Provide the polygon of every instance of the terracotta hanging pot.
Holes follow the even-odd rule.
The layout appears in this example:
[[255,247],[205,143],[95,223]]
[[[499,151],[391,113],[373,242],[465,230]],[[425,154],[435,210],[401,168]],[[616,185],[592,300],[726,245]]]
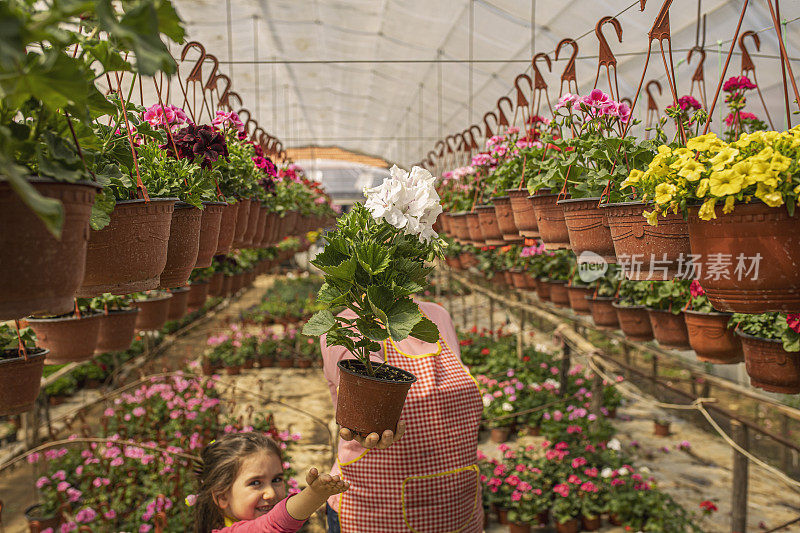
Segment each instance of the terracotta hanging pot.
[[521,243],[525,240],[520,236],[514,217],[513,209],[511,204],[511,200],[509,196],[501,196],[493,198],[498,226],[503,239],[507,244]]
[[496,511],[498,522],[499,524],[504,525],[510,525],[510,523],[508,519],[508,509],[498,508],[497,507]]
[[137,317],[136,326],[137,331],[161,330],[168,318],[170,300],[172,297],[171,293],[156,297],[134,301],[133,304],[141,310]]
[[172,296],[169,300],[169,305],[167,319],[169,321],[175,321],[179,320],[185,316],[187,312],[189,293],[190,295],[190,287],[184,287],[169,289]]
[[267,229],[266,220],[267,220],[268,212],[266,208],[262,206],[259,206],[258,215],[258,219],[256,227],[256,232],[253,238],[252,247],[257,248],[261,247],[262,242]]
[[510,275],[514,288],[521,290],[528,290],[528,277],[527,273],[521,270],[510,270]]
[[510,189],[506,190],[506,194],[508,194],[514,220],[520,237],[535,238],[540,236],[538,228],[538,224],[535,213],[533,203],[529,198],[529,194],[527,188],[521,189]]
[[284,236],[291,236],[295,235],[296,229],[299,213],[296,211],[287,211],[283,219],[284,226],[283,230]]
[[739,332],[737,333],[741,340],[745,359],[746,370],[750,378],[751,385],[767,391],[786,394],[800,394],[800,353],[783,350],[782,341],[759,338]]
[[448,212],[443,212],[438,216],[438,221],[441,225],[442,231],[444,234],[452,237],[452,232],[450,222],[450,217]]
[[232,204],[227,204],[223,207],[220,224],[220,228],[216,251],[214,255],[225,254],[230,253],[237,225],[237,220],[240,203],[234,203]]
[[549,189],[539,191],[531,197],[534,207],[541,239],[545,245],[546,250],[569,249],[570,246],[568,229],[565,221],[563,208],[557,202],[559,194],[550,194]]
[[409,389],[416,381],[416,377],[409,372],[389,365],[383,365],[382,369],[394,378],[373,377],[366,375],[366,369],[362,362],[352,359],[340,361],[337,365],[340,370],[340,380],[336,416],[336,420],[339,425],[363,436],[374,432],[380,435],[386,430],[396,431],[397,424]]
[[577,519],[572,519],[564,523],[556,522],[556,529],[557,533],[578,533],[580,530],[579,523]]
[[171,222],[177,198],[153,198],[148,202],[141,200],[118,201],[111,215],[110,223],[102,230],[90,232],[86,261],[86,269],[81,287],[77,290],[77,296],[88,298],[107,292],[114,294],[125,294],[158,288],[159,278],[166,264]]
[[59,314],[69,312],[73,306],[73,298],[83,279],[86,259],[86,252],[89,235],[89,218],[96,193],[100,187],[84,182],[72,184],[43,179],[31,179],[30,184],[43,196],[59,200],[63,206],[64,216],[61,235],[58,240],[47,230],[44,224],[16,194],[7,181],[0,181],[0,245],[4,254],[0,264],[0,321],[16,319],[36,313]]
[[717,364],[734,364],[744,361],[741,341],[732,327],[727,327],[732,314],[724,313],[703,313],[687,309],[683,311],[691,347],[695,352],[699,361]]
[[189,204],[178,202],[173,212],[169,238],[166,264],[160,276],[159,288],[165,289],[185,285],[196,263],[199,247],[200,229],[202,218],[202,212]]
[[215,272],[211,277],[209,283],[209,287],[208,292],[211,297],[223,297],[225,294],[223,289],[224,275],[222,272]]
[[469,268],[473,266],[477,266],[478,262],[477,258],[470,252],[462,252],[458,257],[461,264],[463,268]]
[[495,428],[490,428],[490,440],[495,443],[503,443],[508,441],[511,431],[511,427],[499,427]]
[[260,368],[267,368],[275,366],[275,359],[273,355],[261,355],[259,359],[259,364]]
[[648,341],[653,339],[653,331],[647,310],[644,306],[622,306],[617,301],[612,304],[616,310],[619,322],[620,328],[627,339],[633,341]]
[[71,315],[53,318],[38,318],[30,317],[26,320],[36,335],[37,346],[50,351],[47,357],[47,364],[59,364],[90,360],[93,356],[97,345],[102,318],[101,312],[94,314],[84,314],[80,316]]
[[233,294],[232,289],[232,285],[233,275],[224,275],[221,288],[221,297],[229,297]]
[[460,243],[464,243],[469,241],[468,232],[466,225],[466,213],[462,212],[450,214],[451,226],[453,230],[453,237]]
[[617,261],[622,267],[627,278],[631,280],[668,280],[678,276],[681,271],[686,272],[691,253],[687,223],[680,214],[669,214],[665,217],[658,217],[658,226],[650,226],[642,214],[644,210],[650,206],[640,202],[625,202],[605,204],[601,207],[606,213]]
[[[800,212],[790,216],[785,206],[773,208],[756,201],[746,204],[737,204],[732,213],[724,214],[721,207],[716,209],[716,219],[705,221],[698,219],[698,207],[690,207],[688,228],[692,254],[702,254],[703,267],[699,273],[699,279],[712,306],[719,311],[748,313],[781,312],[800,312]],[[722,268],[727,264],[728,279],[716,273],[711,267],[713,258],[723,258],[716,266]],[[759,268],[750,270],[756,263]]]
[[573,285],[567,287],[569,302],[571,308],[578,314],[589,315],[591,312],[587,297],[591,297],[594,291],[593,288],[585,286],[577,286]]
[[195,268],[205,268],[211,266],[213,257],[217,252],[223,211],[228,205],[224,202],[204,202],[204,208],[201,215],[201,221],[199,237],[197,258],[195,264]]
[[542,301],[550,301],[550,287],[549,282],[544,281],[536,278],[536,290],[538,298]]
[[209,295],[210,281],[195,281],[190,284],[187,305],[189,312],[194,312],[203,307]]
[[480,219],[477,211],[469,211],[465,216],[469,238],[468,242],[473,245],[478,246],[484,246],[483,238],[483,234],[480,229]]
[[511,271],[506,269],[503,273],[505,284],[510,287],[514,287],[514,279]]
[[292,358],[286,358],[278,360],[278,367],[283,368],[292,368],[294,365],[294,359]]
[[232,247],[237,249],[245,247],[244,236],[248,229],[249,218],[251,206],[251,199],[240,199],[237,203],[239,207],[237,213],[236,225]]
[[227,375],[241,375],[242,365],[229,365],[231,366],[225,366],[224,368],[226,376]]
[[589,304],[591,314],[596,327],[608,329],[619,329],[619,322],[617,312],[613,305],[615,301],[615,297],[587,296],[586,298]]
[[263,237],[260,244],[261,249],[271,246],[275,239],[278,216],[276,212],[271,212],[264,208],[267,213],[265,220],[265,228]]
[[0,353],[0,416],[14,415],[31,410],[39,393],[45,358],[48,356],[48,350],[40,348],[27,350],[27,355],[20,355],[16,349],[6,350]]
[[245,275],[244,271],[239,273],[235,274],[231,277],[231,288],[230,286],[231,296],[237,293],[243,289],[245,280]]
[[654,428],[653,435],[661,437],[667,437],[671,434],[670,430],[671,422],[666,422],[662,423],[657,420],[654,423]]
[[686,323],[681,313],[677,314],[667,311],[652,309],[647,309],[654,337],[662,347],[680,350],[686,350],[690,349],[689,338]]
[[506,244],[497,222],[494,206],[490,205],[476,206],[476,211],[478,215],[478,219],[479,229],[482,236],[482,241],[488,245],[493,246],[502,246]]
[[566,285],[566,281],[551,280],[547,282],[549,284],[550,292],[550,301],[554,304],[560,307],[569,307],[570,305],[569,293]]
[[138,308],[133,307],[129,309],[109,310],[107,314],[103,314],[100,320],[100,325],[97,344],[95,350],[95,354],[110,353],[124,351],[130,348],[135,336],[135,326],[137,317],[139,312]]
[[614,245],[606,216],[606,210],[599,208],[600,197],[591,197],[593,198],[569,199],[559,200],[558,205],[562,206],[571,248],[581,262],[581,253],[586,251],[598,254],[608,263],[616,263],[616,258]]

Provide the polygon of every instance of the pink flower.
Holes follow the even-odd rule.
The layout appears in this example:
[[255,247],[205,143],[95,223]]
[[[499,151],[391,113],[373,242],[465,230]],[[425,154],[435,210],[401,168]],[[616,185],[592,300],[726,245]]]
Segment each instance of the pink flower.
[[154,104],[154,105],[146,109],[142,118],[154,128],[163,125],[169,124],[175,121],[175,113],[171,107],[163,107],[159,104]]
[[698,110],[702,107],[699,101],[690,95],[686,95],[678,98],[678,104],[681,110],[685,111],[690,108],[693,110]]
[[579,484],[581,483],[581,479],[577,476],[573,474],[572,474],[567,478],[568,483],[575,484]]
[[569,93],[565,93],[559,100],[555,107],[556,110],[565,107],[570,110],[576,102],[580,99],[579,95]]
[[111,509],[110,510],[102,514],[107,519],[112,519],[116,518],[117,515],[115,510]]
[[133,416],[140,417],[144,415],[146,411],[143,407],[137,407],[132,410],[132,412]]
[[28,463],[32,464],[38,462],[41,456],[38,452],[35,452],[28,455],[27,459]]
[[572,462],[571,464],[572,468],[576,468],[576,469],[587,464],[587,460],[585,458],[581,457],[576,457]]
[[51,477],[51,479],[65,481],[66,477],[66,474],[64,470],[58,470],[58,471],[54,473]]
[[79,528],[78,527],[76,522],[67,522],[62,524],[61,523],[60,529],[61,533],[66,533],[74,531]]
[[581,491],[586,492],[597,492],[599,491],[598,487],[591,482],[592,481],[588,481],[581,484],[580,489]]
[[139,528],[139,533],[145,533],[149,532],[152,528],[153,527],[149,524],[141,524]]
[[103,416],[109,417],[114,416],[115,412],[113,408],[106,408],[103,414],[105,415]]
[[597,477],[599,474],[598,469],[594,467],[592,467],[584,470],[584,474],[590,477]]
[[124,462],[124,460],[120,457],[115,457],[110,463],[111,466],[114,467],[121,466]]
[[36,487],[40,489],[45,486],[45,485],[50,484],[50,479],[44,476],[41,476],[36,482]]
[[81,496],[82,496],[82,492],[78,490],[73,488],[68,488],[67,491],[68,501],[74,503],[80,500]]
[[77,523],[88,523],[93,521],[97,516],[97,512],[92,509],[93,508],[88,507],[81,510],[77,513],[75,518]]
[[567,497],[569,494],[570,490],[568,485],[564,484],[558,484],[553,487],[553,491],[563,497]]
[[742,120],[758,120],[757,116],[752,113],[742,111],[738,113],[738,118],[735,113],[730,113],[725,119],[725,124],[730,127],[735,123],[737,123]]
[[757,86],[746,76],[738,76],[740,77],[733,76],[727,80],[723,86],[723,91],[728,92],[734,92],[740,89],[746,89],[744,90],[755,89]]

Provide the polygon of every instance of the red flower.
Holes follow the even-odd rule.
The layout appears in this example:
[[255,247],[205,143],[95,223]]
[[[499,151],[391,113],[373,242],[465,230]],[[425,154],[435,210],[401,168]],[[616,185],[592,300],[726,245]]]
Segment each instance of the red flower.
[[705,291],[701,286],[698,280],[693,280],[690,286],[690,292],[692,297],[697,297],[705,295]]
[[486,356],[490,354],[490,350],[487,348],[485,348],[481,350],[481,354]]
[[700,502],[700,508],[704,511],[708,513],[712,513],[717,511],[718,509],[716,505],[712,502],[707,500]]
[[789,313],[786,320],[789,327],[795,332],[800,333],[800,313]]

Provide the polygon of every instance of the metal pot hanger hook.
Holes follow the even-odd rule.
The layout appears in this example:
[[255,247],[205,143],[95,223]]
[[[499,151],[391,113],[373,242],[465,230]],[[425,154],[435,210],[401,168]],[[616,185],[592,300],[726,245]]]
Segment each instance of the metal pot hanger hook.
[[225,108],[229,111],[231,111],[231,107],[229,103],[230,94],[231,94],[232,81],[227,75],[223,74],[218,74],[215,78],[214,83],[214,87],[218,89],[217,83],[219,79],[224,80],[226,84],[222,92],[219,96],[217,104],[217,108],[220,109]]
[[483,122],[485,127],[484,132],[484,136],[486,140],[494,135],[493,131],[489,125],[487,120],[489,116],[493,117],[495,120],[495,126],[499,125],[497,115],[492,111],[490,111],[485,114],[483,118]]
[[693,95],[695,84],[697,84],[698,90],[702,100],[704,109],[707,109],[707,97],[704,76],[704,62],[706,58],[706,53],[704,49],[698,45],[696,45],[690,49],[687,56],[687,64],[690,64],[693,54],[696,53],[700,56],[698,64],[693,73],[691,78],[690,95]]
[[[191,49],[196,48],[200,54],[191,70],[185,79],[186,84],[185,88],[178,72],[178,78],[184,97],[183,104],[180,106],[188,110],[193,122],[197,122],[195,113],[197,104],[196,99],[195,84],[198,83],[202,84],[202,66],[205,60],[207,53],[203,45],[196,41],[191,41],[183,47],[180,58],[181,64],[185,61],[188,53]],[[190,81],[192,85],[192,102],[189,103],[188,92]]]
[[[209,61],[213,63],[213,67],[206,81],[202,87],[203,100],[203,104],[209,117],[209,121],[213,121],[215,115],[212,111],[213,105],[213,91],[216,89],[217,73],[219,66],[219,62],[215,55],[207,54],[203,62]],[[212,100],[211,104],[206,97],[206,90],[209,94],[209,98]],[[198,116],[202,119],[202,109]]]
[[533,99],[535,102],[535,109],[534,113],[538,116],[543,96],[547,103],[552,115],[554,114],[549,100],[548,89],[547,85],[537,65],[538,60],[543,59],[547,66],[548,71],[552,73],[552,64],[549,56],[545,53],[537,53],[532,60],[532,68],[534,72]]
[[[595,27],[595,33],[599,42],[598,65],[595,82],[593,88],[596,88],[599,80],[601,67],[605,67],[610,91],[613,99],[618,99],[619,95],[617,75],[617,60],[612,51],[603,33],[602,27],[606,24],[611,24],[617,35],[619,42],[622,43],[622,28],[620,23],[615,17],[609,16],[604,16],[598,22]],[[613,85],[611,79],[611,67],[614,67],[614,80]]]
[[648,99],[645,124],[645,139],[649,138],[649,133],[648,129],[652,127],[652,122],[654,118],[657,119],[659,115],[659,107],[651,91],[652,87],[655,86],[658,90],[659,95],[663,94],[662,91],[662,84],[657,80],[649,80],[645,87],[645,91]]
[[[498,124],[503,127],[507,129],[510,125],[506,114],[503,110],[502,103],[507,101],[509,109],[509,114],[514,108],[513,101],[507,96],[503,96],[498,99],[497,103],[498,115]],[[500,133],[500,131],[497,132]]]
[[576,72],[575,61],[578,54],[578,44],[573,38],[565,38],[559,42],[555,50],[554,59],[558,61],[561,48],[566,45],[570,45],[572,48],[572,52],[561,75],[561,81],[559,97],[564,95],[564,84],[566,81],[567,87],[567,92],[571,91],[571,83],[574,83],[574,93],[578,94],[578,85],[576,79]]
[[761,101],[771,129],[775,129],[767,107],[759,86],[756,76],[755,66],[745,44],[745,38],[751,37],[755,45],[757,51],[760,51],[761,44],[759,35],[751,29],[741,34],[738,40],[738,45],[741,51],[741,75],[751,77]]
[[[527,74],[523,73],[517,76],[514,81],[514,85],[516,90],[517,110],[522,108],[522,116],[523,124],[526,124],[531,111],[529,110],[530,103],[529,99],[525,96],[525,92],[519,85],[521,80],[525,80],[528,82],[530,98],[533,99],[533,83],[530,77]],[[515,111],[515,117],[516,115],[516,110]]]
[[471,139],[470,146],[470,151],[479,151],[479,146],[477,142],[475,134],[475,130],[477,130],[478,139],[482,133],[480,128],[477,124],[473,124],[468,128],[470,139]]

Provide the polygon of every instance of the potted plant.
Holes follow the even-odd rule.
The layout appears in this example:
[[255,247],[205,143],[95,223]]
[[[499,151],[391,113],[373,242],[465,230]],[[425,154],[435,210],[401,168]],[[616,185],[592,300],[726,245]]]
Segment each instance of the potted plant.
[[595,326],[605,329],[615,329],[619,328],[619,321],[616,310],[613,305],[616,299],[615,295],[620,282],[620,271],[613,265],[609,265],[604,274],[591,283],[592,293],[585,297],[589,305],[591,315]]
[[24,328],[18,331],[5,324],[0,324],[0,386],[0,416],[6,416],[21,413],[32,409],[39,392],[45,359],[48,353],[46,349],[35,347],[35,338],[33,332],[30,328]]
[[296,355],[297,353],[296,366],[299,368],[310,368],[314,362],[322,360],[319,346],[319,342],[312,338],[302,335],[297,336],[296,349]]
[[682,315],[684,307],[688,305],[690,299],[689,286],[691,281],[676,279],[662,282],[646,282],[649,286],[643,302],[647,309],[655,339],[665,347],[676,349],[689,349],[690,345],[686,323]]
[[570,306],[576,314],[580,314],[587,315],[591,314],[589,303],[587,299],[594,293],[594,288],[589,285],[582,282],[581,278],[577,276],[577,266],[575,266],[572,273],[569,281],[567,285],[567,290]]
[[170,300],[173,296],[169,292],[161,291],[150,291],[142,293],[134,293],[132,304],[140,310],[137,317],[135,327],[137,331],[149,331],[160,330],[167,321],[169,310]]
[[666,437],[670,435],[670,429],[671,421],[666,418],[654,418],[654,435],[657,436]]
[[240,344],[238,348],[242,358],[243,359],[242,368],[246,369],[250,369],[254,368],[258,355],[259,340],[257,336],[249,333],[244,333],[239,340]]
[[[442,209],[434,185],[435,178],[422,168],[414,167],[410,173],[393,167],[390,175],[381,186],[366,190],[366,205],[358,204],[338,221],[336,229],[328,233],[326,249],[313,260],[312,264],[323,271],[325,282],[316,299],[328,308],[317,312],[304,326],[303,333],[312,336],[326,335],[326,344],[345,346],[356,358],[337,363],[341,373],[337,409],[337,423],[361,435],[395,429],[408,391],[416,379],[409,371],[387,365],[374,366],[369,354],[378,350],[381,342],[390,338],[399,341],[409,336],[428,342],[436,342],[439,336],[437,327],[421,313],[411,296],[425,287],[430,269],[424,262],[441,254],[443,243],[431,228]],[[330,309],[348,308],[356,317],[334,316]],[[386,407],[374,410],[375,403]],[[392,192],[400,190],[401,198]]]
[[[78,390],[78,382],[75,376],[71,373],[67,373],[57,378],[45,386],[43,391],[50,405],[55,406],[62,404]],[[55,365],[47,365],[43,374],[45,378],[59,370],[65,365],[56,363]]]
[[743,352],[740,338],[736,334],[731,320],[732,314],[728,313],[717,312],[708,300],[702,287],[697,280],[692,280],[690,287],[691,300],[689,308],[684,309],[684,318],[686,323],[690,344],[699,361],[716,364],[735,364],[743,361]]
[[768,391],[789,394],[800,394],[800,320],[800,314],[767,313],[758,315],[735,313],[731,319],[742,342],[746,367],[752,385]]
[[190,289],[188,286],[170,288],[168,292],[173,296],[169,300],[167,319],[169,321],[179,321],[187,314],[188,300]]
[[[95,168],[95,158],[104,150],[92,130],[95,120],[114,110],[95,85],[96,77],[127,69],[148,76],[160,71],[173,74],[177,66],[161,38],[161,31],[175,41],[183,40],[183,29],[171,4],[160,10],[149,0],[141,6],[121,6],[103,10],[103,33],[96,24],[100,17],[94,6],[80,5],[60,6],[55,13],[49,5],[28,5],[23,2],[7,3],[3,18],[15,35],[0,69],[0,110],[0,223],[4,229],[0,242],[5,250],[13,250],[14,261],[3,262],[0,291],[0,320],[19,318],[34,313],[61,314],[69,311],[85,270],[89,218],[95,203],[94,215],[101,216],[104,208],[97,194],[106,183],[113,168]],[[139,48],[148,42],[148,58],[131,63],[121,56]],[[151,10],[152,17],[147,21],[130,13],[137,9]]]
[[634,341],[647,341],[653,339],[653,331],[647,310],[643,304],[648,288],[648,282],[623,280],[620,284],[618,290],[618,300],[612,304],[616,310],[621,330],[627,339]]
[[86,300],[76,301],[74,311],[68,314],[56,316],[45,316],[29,317],[27,321],[36,336],[38,346],[49,350],[48,359],[48,364],[54,364],[83,361],[90,359],[93,355],[97,346],[102,319],[102,314],[91,309]]
[[264,368],[275,366],[276,355],[278,351],[279,342],[279,338],[276,334],[263,331],[259,337],[258,354],[259,367]]
[[509,386],[508,382],[502,382],[488,388],[483,392],[483,401],[484,405],[483,418],[489,422],[487,424],[490,430],[490,440],[498,444],[506,442],[509,439],[515,420],[514,416],[510,416],[512,412],[516,410],[515,405],[517,398],[517,392],[515,388],[513,393],[509,394],[502,389]]
[[131,298],[124,296],[115,296],[107,293],[92,299],[89,303],[90,307],[97,312],[102,313],[97,343],[95,350],[95,354],[126,351],[134,340],[136,322],[140,309],[131,304]]
[[546,258],[542,269],[546,276],[544,279],[548,284],[550,289],[549,293],[550,301],[554,304],[561,307],[569,307],[570,301],[567,285],[575,260],[574,254],[568,250],[558,250],[552,253]]
[[557,533],[578,533],[580,529],[579,519],[582,513],[582,500],[579,488],[567,482],[561,482],[552,487],[552,491],[555,495],[551,511],[556,527]]
[[211,279],[214,275],[214,270],[212,266],[205,268],[197,268],[192,271],[189,280],[189,293],[187,301],[187,307],[190,312],[195,312],[203,307],[209,296],[211,283]]

